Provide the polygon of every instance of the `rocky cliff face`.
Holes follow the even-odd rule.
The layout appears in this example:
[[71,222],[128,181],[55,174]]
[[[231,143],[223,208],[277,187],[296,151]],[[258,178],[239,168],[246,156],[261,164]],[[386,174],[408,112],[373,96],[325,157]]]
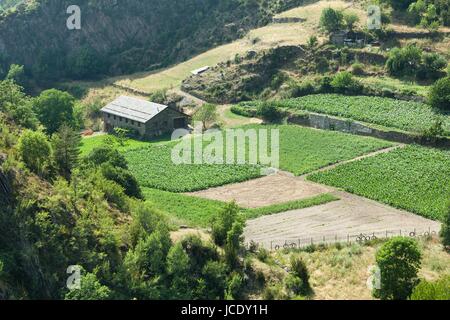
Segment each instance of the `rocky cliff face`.
[[[27,72],[36,79],[57,80],[65,77],[76,78],[86,78],[101,74],[118,74],[144,70],[154,67],[159,67],[179,61],[214,46],[234,39],[242,35],[249,29],[270,22],[272,13],[302,3],[302,0],[155,0],[34,0],[25,5],[20,5],[16,11],[0,17],[0,63],[5,71],[10,63],[25,64]],[[68,7],[75,4],[81,8],[81,30],[70,30],[65,26],[69,16],[66,12]]]

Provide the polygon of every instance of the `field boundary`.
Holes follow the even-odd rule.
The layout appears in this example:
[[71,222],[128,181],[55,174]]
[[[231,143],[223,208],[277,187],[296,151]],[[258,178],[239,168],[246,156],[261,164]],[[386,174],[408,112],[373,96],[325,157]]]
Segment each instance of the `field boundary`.
[[313,128],[331,131],[338,131],[363,136],[368,136],[393,142],[408,144],[418,144],[426,146],[432,146],[440,148],[450,148],[450,138],[446,137],[437,137],[431,140],[423,138],[418,134],[401,131],[387,130],[378,129],[366,124],[347,118],[343,119],[329,115],[309,112],[304,111],[306,113],[301,115],[293,113],[290,113],[288,117],[288,123]]
[[386,240],[391,238],[400,236],[412,238],[437,237],[440,231],[432,227],[425,228],[404,230],[401,229],[397,230],[388,230],[354,234],[336,234],[327,236],[313,237],[304,237],[293,240],[274,239],[266,243],[262,242],[257,242],[251,241],[244,244],[247,249],[254,248],[263,248],[271,251],[288,250],[292,250],[306,248],[310,246],[323,245],[328,245],[345,244],[349,245],[354,243],[363,244],[379,240]]

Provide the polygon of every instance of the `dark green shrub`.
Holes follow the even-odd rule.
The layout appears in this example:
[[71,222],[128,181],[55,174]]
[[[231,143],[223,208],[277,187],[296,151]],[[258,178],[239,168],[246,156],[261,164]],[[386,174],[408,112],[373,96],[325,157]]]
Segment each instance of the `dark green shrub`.
[[443,278],[434,282],[430,282],[423,280],[415,287],[410,298],[412,300],[450,300],[450,275]]
[[84,164],[88,166],[92,166],[96,167],[101,165],[105,163],[109,163],[114,167],[120,167],[118,168],[128,169],[127,161],[123,155],[115,149],[106,146],[103,147],[95,148],[88,156],[84,158]]
[[113,167],[110,163],[106,163],[101,166],[101,171],[104,177],[115,182],[124,188],[124,192],[129,196],[139,199],[143,199],[142,193],[139,184],[133,174],[127,170],[120,167]]
[[424,53],[422,58],[422,62],[417,73],[417,78],[422,80],[431,79],[436,79],[440,77],[445,74],[443,70],[447,67],[447,60],[442,56],[436,53]]
[[398,76],[415,76],[421,64],[422,56],[422,50],[414,45],[409,45],[404,48],[395,48],[390,52],[389,57],[386,63],[387,70],[391,75]]
[[325,30],[330,33],[341,29],[343,25],[344,16],[342,12],[338,10],[336,10],[330,7],[331,8],[326,8],[322,10],[320,21],[320,27],[321,27]]
[[216,245],[221,246],[225,245],[227,238],[228,233],[231,229],[237,218],[239,210],[239,207],[234,202],[227,205],[217,216],[213,218],[212,223],[212,236],[213,240]]
[[313,83],[309,81],[307,81],[296,85],[291,89],[291,93],[290,95],[292,98],[305,96],[308,95],[315,93],[316,91],[315,87]]
[[363,87],[362,86],[353,76],[352,74],[346,71],[344,71],[336,74],[331,83],[331,85],[333,89],[336,93],[349,94],[356,94],[361,93]]
[[364,64],[360,63],[354,63],[351,68],[352,70],[352,74],[355,75],[364,75],[365,73],[364,68],[365,68]]
[[450,200],[447,206],[447,212],[444,217],[444,221],[442,222],[442,226],[441,230],[440,235],[441,236],[443,245],[447,248],[450,248]]
[[325,76],[321,78],[319,83],[320,85],[320,91],[323,93],[331,93],[333,90],[332,84],[333,78],[329,76]]
[[244,282],[244,278],[238,273],[233,273],[230,278],[229,282],[228,283],[226,297],[229,300],[237,300],[242,299],[243,295],[242,294]]
[[374,289],[374,296],[384,300],[406,300],[411,294],[418,281],[417,275],[421,264],[421,253],[415,240],[409,238],[397,237],[389,240],[379,249],[376,255],[376,261],[381,273],[380,288]]
[[274,104],[266,101],[263,101],[258,107],[257,113],[265,122],[270,123],[279,123],[283,119],[284,115],[282,111]]
[[432,87],[429,93],[428,99],[430,104],[434,107],[440,109],[444,111],[450,111],[450,75],[437,81]]

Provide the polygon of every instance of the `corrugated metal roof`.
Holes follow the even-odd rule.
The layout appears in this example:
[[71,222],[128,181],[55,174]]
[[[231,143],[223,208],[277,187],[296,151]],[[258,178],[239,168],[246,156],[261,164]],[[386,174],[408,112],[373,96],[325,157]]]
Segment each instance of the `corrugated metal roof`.
[[121,96],[100,110],[107,113],[132,120],[143,123],[145,123],[167,108],[167,106],[151,102],[136,98],[125,96]]

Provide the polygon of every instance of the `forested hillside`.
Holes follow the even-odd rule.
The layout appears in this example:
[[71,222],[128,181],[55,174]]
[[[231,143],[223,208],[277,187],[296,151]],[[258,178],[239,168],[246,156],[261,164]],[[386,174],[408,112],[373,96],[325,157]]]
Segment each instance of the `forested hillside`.
[[22,0],[0,0],[0,11],[13,7],[22,2],[24,1]]
[[[83,0],[72,1],[64,0],[39,0],[27,5],[19,6],[16,11],[0,16],[0,63],[4,74],[11,63],[24,65],[27,73],[40,81],[47,80],[57,80],[68,77],[82,79],[104,74],[116,74],[127,73],[165,66],[181,60],[212,47],[244,35],[246,31],[256,26],[268,23],[272,14],[286,8],[303,3],[305,0],[228,0],[212,1],[208,0],[164,1],[149,0],[145,1],[132,0],[126,1],[97,0],[93,1]],[[69,16],[66,12],[69,5],[79,5],[81,12],[81,30],[68,30],[65,23]]]

